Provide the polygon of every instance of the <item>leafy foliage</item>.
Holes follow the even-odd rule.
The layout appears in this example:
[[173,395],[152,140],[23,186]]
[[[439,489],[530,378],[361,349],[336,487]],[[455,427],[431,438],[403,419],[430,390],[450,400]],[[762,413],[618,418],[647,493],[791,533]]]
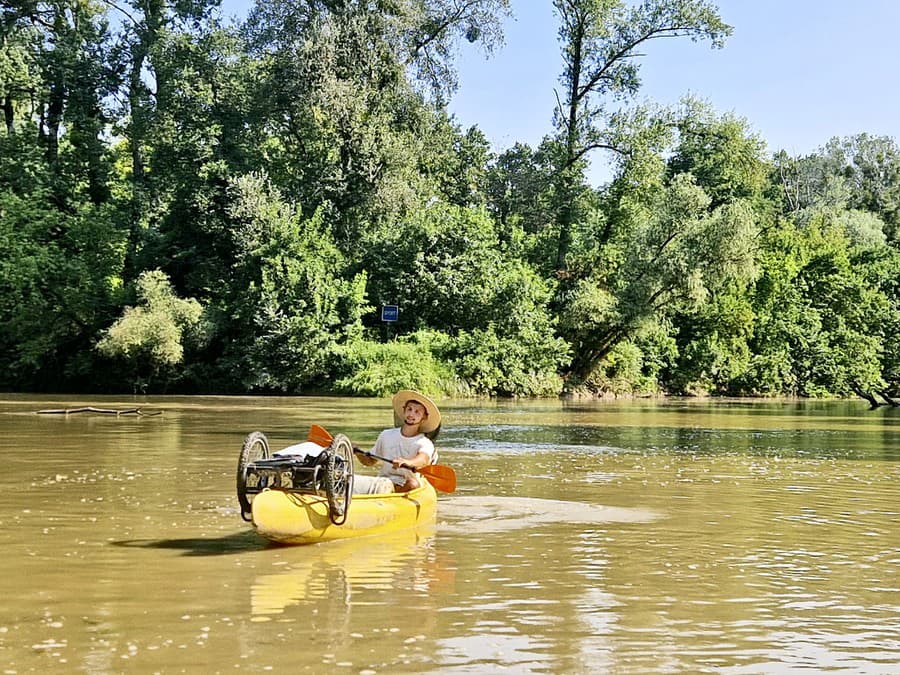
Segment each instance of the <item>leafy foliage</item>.
[[285,203],[277,189],[271,187],[264,175],[249,175],[235,181],[232,232],[236,254],[230,287],[222,300],[233,313],[223,358],[233,372],[238,373],[243,385],[251,389],[298,391],[324,377],[336,346],[341,342],[358,334],[360,317],[365,308],[363,296],[365,276],[344,278],[345,260],[334,244],[321,214],[305,219],[291,206]]
[[451,367],[435,355],[442,351],[447,338],[441,334],[428,331],[418,331],[400,339],[384,343],[366,340],[353,341],[340,350],[337,371],[340,374],[333,384],[336,391],[361,396],[388,396],[400,389],[415,389],[426,394],[459,393],[458,385]]
[[[6,3],[0,23],[0,387],[20,389],[337,392],[379,396],[409,386],[437,395],[544,396],[581,388],[604,394],[670,393],[892,397],[900,396],[900,153],[893,139],[864,134],[832,140],[803,158],[772,154],[746,121],[689,98],[674,108],[635,104],[645,46],[660,38],[690,39],[721,47],[732,30],[705,0],[558,0],[561,75],[553,131],[536,146],[492,148],[479,128],[462,129],[444,106],[457,84],[453,61],[459,44],[471,43],[488,53],[500,44],[508,0],[401,0],[394,2],[259,2],[242,25],[223,25],[212,1],[110,3],[93,0]],[[609,185],[590,186],[586,167],[600,150],[613,175]],[[400,305],[399,322],[383,325],[376,310],[387,303]]]
[[657,0],[630,6],[618,0],[554,0],[554,7],[560,19],[559,37],[562,44],[563,71],[560,78],[563,92],[554,115],[559,150],[555,162],[554,182],[558,232],[557,269],[567,270],[575,225],[584,215],[585,190],[583,183],[586,156],[594,150],[603,149],[625,154],[628,149],[618,142],[615,123],[618,104],[633,97],[640,88],[640,50],[654,40],[675,37],[685,37],[695,41],[705,39],[720,48],[732,29],[720,19],[715,7],[702,0]]
[[0,190],[0,248],[5,252],[0,261],[0,360],[3,386],[17,387],[26,382],[39,389],[53,388],[66,381],[85,383],[92,366],[90,350],[92,340],[105,323],[117,293],[124,254],[124,241],[116,229],[108,209],[84,204],[74,213],[56,209],[45,187],[25,196]]
[[183,362],[185,341],[191,340],[198,342],[203,340],[202,308],[198,300],[177,298],[166,275],[158,270],[144,272],[136,282],[138,305],[126,307],[121,317],[105,331],[96,348],[105,356],[123,361],[133,374],[135,386],[146,386],[149,378],[158,378],[161,374],[174,372],[174,368]]
[[751,346],[754,356],[751,362],[752,375],[747,384],[754,391],[788,392],[799,395],[850,394],[854,381],[864,387],[883,386],[879,367],[883,353],[882,326],[870,323],[871,318],[886,315],[893,301],[865,279],[865,267],[857,264],[863,250],[851,247],[842,228],[820,219],[801,229],[786,224],[783,230],[770,238],[763,273],[756,287],[755,307],[759,322]]

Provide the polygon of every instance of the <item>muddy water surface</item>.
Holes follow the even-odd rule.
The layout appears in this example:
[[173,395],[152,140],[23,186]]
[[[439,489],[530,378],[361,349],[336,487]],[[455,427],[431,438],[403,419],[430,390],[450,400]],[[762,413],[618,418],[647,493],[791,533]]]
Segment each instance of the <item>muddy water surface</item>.
[[[300,440],[314,421],[367,446],[391,420],[387,401],[325,398],[62,398],[6,396],[0,402],[0,663],[5,673],[47,672],[576,673],[663,673],[900,672],[900,414],[895,410],[869,411],[863,403],[633,402],[442,402],[446,425],[438,443],[442,462],[457,469],[458,492],[441,496],[435,526],[386,538],[302,547],[269,546],[240,518],[234,489],[237,455],[244,435],[261,429],[276,447]],[[160,416],[38,415],[36,410],[84,406],[164,412]]]

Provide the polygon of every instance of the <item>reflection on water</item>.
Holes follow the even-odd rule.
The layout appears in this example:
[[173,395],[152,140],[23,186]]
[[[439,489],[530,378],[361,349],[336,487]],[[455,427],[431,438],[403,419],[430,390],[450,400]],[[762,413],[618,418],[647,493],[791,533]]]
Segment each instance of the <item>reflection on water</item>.
[[273,614],[281,614],[290,606],[308,603],[314,608],[319,601],[337,602],[349,612],[353,591],[387,591],[384,604],[389,608],[390,592],[400,584],[412,580],[413,585],[422,583],[422,591],[429,590],[427,583],[422,582],[419,571],[428,568],[434,573],[433,526],[423,530],[412,530],[370,540],[365,539],[338,541],[320,546],[312,557],[306,548],[294,548],[278,572],[257,576],[251,587],[251,613],[255,619],[262,620]]
[[[239,517],[234,491],[236,457],[245,434],[261,429],[276,446],[297,441],[314,421],[368,445],[392,418],[387,401],[322,398],[166,398],[135,400],[12,397],[0,403],[0,544],[4,549],[0,585],[0,664],[5,672],[250,672],[655,673],[900,672],[900,541],[897,534],[900,469],[900,415],[890,410],[868,411],[863,403],[633,402],[444,402],[445,430],[438,442],[442,460],[457,469],[458,492],[440,497],[435,530],[305,547],[277,547],[259,539]],[[78,406],[159,408],[163,415],[141,418],[36,416],[35,409]]]

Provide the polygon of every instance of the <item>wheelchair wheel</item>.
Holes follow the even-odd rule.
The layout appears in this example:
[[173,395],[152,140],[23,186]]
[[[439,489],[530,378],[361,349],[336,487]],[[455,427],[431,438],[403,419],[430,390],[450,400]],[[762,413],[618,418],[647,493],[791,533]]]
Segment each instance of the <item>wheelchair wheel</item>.
[[[239,457],[236,477],[237,495],[241,510],[241,515],[244,520],[249,522],[252,518],[251,501],[247,493],[248,481],[254,482],[259,480],[257,476],[248,476],[248,466],[255,461],[268,458],[270,454],[267,438],[262,432],[254,431],[245,438]],[[250,487],[256,487],[255,483]]]
[[332,523],[336,525],[342,525],[346,520],[351,500],[353,476],[353,463],[352,444],[344,434],[338,434],[334,438],[330,446],[326,452],[327,456],[325,465],[324,484],[326,495],[329,505],[329,512]]

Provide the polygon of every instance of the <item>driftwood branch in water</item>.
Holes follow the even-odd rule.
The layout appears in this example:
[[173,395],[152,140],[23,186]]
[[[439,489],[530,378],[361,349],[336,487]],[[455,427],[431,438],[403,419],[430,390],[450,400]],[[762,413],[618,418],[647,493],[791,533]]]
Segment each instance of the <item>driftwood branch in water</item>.
[[37,411],[37,414],[62,414],[66,415],[85,412],[101,414],[113,414],[117,416],[129,414],[134,414],[140,416],[152,416],[161,415],[162,411],[145,412],[139,408],[133,408],[120,410],[112,409],[107,409],[91,407],[79,407],[81,408],[59,409],[49,409]]

